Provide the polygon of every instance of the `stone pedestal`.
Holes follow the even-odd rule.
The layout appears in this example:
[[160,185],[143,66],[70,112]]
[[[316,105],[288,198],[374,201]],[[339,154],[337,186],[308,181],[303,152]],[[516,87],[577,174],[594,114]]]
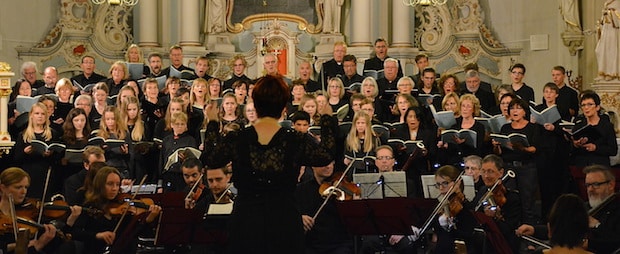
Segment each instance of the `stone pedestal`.
[[228,35],[222,34],[218,34],[214,35],[208,35],[206,39],[206,47],[209,51],[227,53],[235,53],[235,46],[231,43],[230,38]]
[[322,35],[319,36],[321,36],[319,44],[315,46],[315,55],[322,59],[324,56],[328,60],[332,58],[333,58],[333,51],[334,43],[340,41],[344,41],[344,36],[342,35],[337,35],[326,34]]
[[615,119],[610,119],[616,122],[615,127],[616,135],[617,137],[619,132],[618,125],[620,122],[619,113],[620,115],[620,80],[616,80],[606,81],[597,81],[592,84],[592,89],[597,92],[601,99],[601,106],[608,112],[612,111],[615,112]]
[[11,70],[10,66],[6,63],[0,61],[0,157],[4,154],[8,154],[10,150],[13,146],[15,142],[11,141],[11,137],[8,131],[8,104],[9,96],[12,92],[11,85],[11,79],[15,74]]

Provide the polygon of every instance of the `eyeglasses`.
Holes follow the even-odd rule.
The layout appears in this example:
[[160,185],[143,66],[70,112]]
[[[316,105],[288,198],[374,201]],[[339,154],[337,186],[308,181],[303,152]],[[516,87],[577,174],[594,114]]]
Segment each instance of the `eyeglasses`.
[[442,187],[446,188],[451,182],[454,182],[452,181],[442,181],[444,182],[434,184],[433,186],[435,186],[435,188],[440,189]]
[[596,106],[595,105],[597,104],[591,103],[586,103],[579,105],[583,108]]
[[376,160],[390,160],[394,158],[390,156],[380,156],[376,158],[378,159]]
[[590,187],[594,187],[592,188],[597,189],[601,187],[601,185],[607,184],[611,181],[607,180],[609,181],[600,182],[588,183],[585,184],[586,189]]

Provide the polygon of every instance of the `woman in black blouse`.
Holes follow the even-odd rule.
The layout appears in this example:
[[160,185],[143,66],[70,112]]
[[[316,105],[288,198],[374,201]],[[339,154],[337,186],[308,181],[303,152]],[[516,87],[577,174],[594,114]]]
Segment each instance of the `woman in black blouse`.
[[[303,244],[304,234],[301,215],[297,209],[294,195],[300,166],[324,166],[330,163],[332,158],[328,149],[334,146],[333,132],[336,122],[331,116],[324,116],[321,120],[321,144],[308,134],[299,133],[290,128],[281,127],[278,122],[289,100],[290,94],[287,84],[279,77],[268,75],[258,80],[253,92],[253,100],[259,118],[254,125],[242,130],[229,133],[224,137],[218,134],[217,110],[213,102],[206,107],[210,121],[207,129],[208,139],[205,143],[205,151],[201,157],[202,161],[211,168],[220,168],[232,160],[233,174],[233,181],[238,190],[238,196],[234,203],[229,235],[229,253],[304,253]],[[313,224],[313,220],[304,220],[303,224]]]
[[580,99],[580,104],[583,112],[583,116],[578,116],[575,120],[575,125],[573,131],[587,125],[592,125],[598,134],[572,139],[573,147],[572,155],[573,159],[573,165],[580,167],[596,164],[610,166],[609,156],[616,155],[618,151],[614,128],[608,117],[602,117],[599,113],[601,108],[600,103],[600,97],[595,93],[583,93]]
[[539,134],[540,130],[538,126],[528,121],[527,117],[530,113],[528,102],[519,98],[515,98],[510,102],[508,110],[511,122],[502,126],[500,133],[503,135],[508,135],[514,133],[520,133],[527,137],[528,144],[518,143],[509,143],[510,148],[501,147],[499,143],[495,140],[492,141],[494,146],[494,152],[502,157],[507,169],[515,170],[518,187],[521,195],[523,218],[525,223],[536,223],[539,212],[535,212],[534,202],[536,193],[538,190],[538,176],[535,157],[539,143]]

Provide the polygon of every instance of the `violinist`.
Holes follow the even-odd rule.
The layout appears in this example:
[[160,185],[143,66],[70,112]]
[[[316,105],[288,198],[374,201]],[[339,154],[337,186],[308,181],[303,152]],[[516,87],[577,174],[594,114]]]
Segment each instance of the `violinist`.
[[[0,217],[3,220],[12,221],[11,217],[9,195],[12,195],[17,212],[27,200],[26,196],[30,183],[30,177],[23,169],[12,167],[4,170],[0,175],[0,190],[1,194],[0,205]],[[28,253],[38,253],[43,251],[44,247],[50,243],[56,236],[57,229],[53,225],[47,224],[42,226],[46,229],[42,232],[41,232],[38,239],[31,240],[28,245]],[[12,225],[2,225],[3,229],[2,231],[7,233],[0,237],[0,244],[1,252],[3,253],[14,252],[15,246]],[[51,251],[46,248],[46,253]],[[32,220],[36,218],[26,218]]]
[[589,249],[596,253],[610,253],[620,248],[620,243],[617,238],[620,234],[620,202],[618,202],[618,196],[615,192],[615,186],[616,180],[614,175],[608,167],[597,165],[593,165],[584,168],[585,180],[585,185],[587,189],[588,199],[588,209],[590,209],[589,225],[590,229]]
[[[111,246],[113,251],[117,253],[135,253],[137,245],[137,235],[131,235],[130,240],[124,237],[120,237],[124,231],[132,230],[138,231],[146,226],[144,225],[154,222],[162,208],[156,205],[150,205],[147,211],[140,214],[136,214],[131,218],[131,214],[137,210],[133,207],[125,207],[128,211],[126,216],[121,216],[124,211],[122,204],[127,204],[127,202],[116,200],[120,192],[121,176],[120,172],[116,168],[110,167],[104,167],[99,169],[93,180],[92,184],[86,192],[86,199],[83,207],[98,209],[104,212],[104,216],[92,216],[86,213],[81,213],[79,217],[73,226],[72,233],[75,240],[83,241],[87,250],[91,253],[103,253],[107,246]],[[118,236],[119,241],[123,240],[130,242],[124,246],[115,245]],[[129,228],[128,225],[133,223],[131,222],[136,222],[137,228]],[[120,231],[116,230],[120,220],[121,222],[119,228]],[[119,208],[115,209],[118,205],[122,205]],[[81,212],[81,208],[76,209]]]
[[[455,181],[459,176],[459,171],[455,166],[447,165],[439,168],[435,174],[435,188],[439,189],[441,198],[447,194],[452,195],[448,199],[447,207],[441,211],[441,215],[437,216],[432,225],[433,226],[437,241],[435,249],[435,253],[451,253],[455,248],[454,240],[461,240],[466,243],[468,253],[479,253],[478,246],[475,245],[473,239],[474,228],[477,224],[476,220],[471,212],[473,205],[463,197],[463,190],[464,186],[461,180]],[[450,194],[447,192],[452,188],[453,192]]]
[[305,182],[299,184],[296,190],[297,205],[301,213],[305,234],[305,253],[353,253],[353,239],[347,232],[336,209],[335,202],[332,198],[314,220],[313,217],[324,201],[323,197],[319,191],[320,186],[326,182],[334,172],[334,162],[332,161],[329,165],[321,167],[313,167],[313,178]]
[[[505,172],[502,158],[493,154],[484,157],[482,161],[481,176],[485,185],[477,192],[476,198],[473,201],[474,204],[487,204],[481,206],[479,211],[483,212],[487,216],[493,219],[501,232],[508,242],[514,253],[518,253],[518,248],[519,242],[514,233],[521,222],[521,203],[519,193],[513,190],[505,188],[501,183]],[[491,202],[482,202],[481,200],[485,195],[498,181],[500,182],[494,190],[493,195],[495,203]]]
[[[200,209],[204,210],[206,205],[206,191],[202,189],[204,189],[204,180],[202,163],[198,159],[194,158],[188,158],[182,163],[181,168],[183,178],[186,184],[184,192],[188,192],[192,191],[194,193],[190,195],[185,199],[185,209]],[[198,184],[197,181],[202,181]]]
[[77,194],[78,189],[84,185],[85,180],[87,173],[94,162],[105,162],[105,151],[101,147],[95,146],[87,146],[82,154],[83,164],[83,168],[78,172],[70,176],[64,183],[63,192],[65,199],[69,204],[73,205],[77,205],[83,203],[83,195],[81,196]]

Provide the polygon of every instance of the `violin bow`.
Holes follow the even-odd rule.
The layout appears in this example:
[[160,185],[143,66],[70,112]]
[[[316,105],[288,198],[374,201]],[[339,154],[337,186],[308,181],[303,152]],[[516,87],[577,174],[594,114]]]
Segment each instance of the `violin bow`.
[[233,184],[229,183],[228,184],[227,188],[226,188],[215,202],[215,203],[219,203],[224,196],[229,192],[231,187],[233,186],[231,185]]
[[[135,199],[135,198],[140,191],[143,185],[146,180],[148,175],[144,175],[139,184],[137,191],[134,193],[133,194],[131,198],[132,200]],[[125,209],[125,210],[121,216],[121,217],[117,223],[113,232],[116,234],[127,213],[129,209]]]
[[9,193],[8,195],[9,207],[10,205],[9,210],[11,219],[13,226],[13,231],[16,243],[17,241],[18,235],[18,231],[16,214],[15,210],[14,201],[13,195]]
[[[51,174],[51,170],[52,168],[53,167],[49,166],[47,171],[45,184],[43,192],[43,195],[41,199],[41,203],[39,208],[39,212],[37,220],[38,225],[39,224],[41,224],[41,222],[43,214],[43,202],[45,199],[49,185],[50,178]],[[38,236],[38,230],[36,234],[35,232],[35,240]]]
[[189,199],[194,191],[195,191],[196,188],[202,180],[204,174],[201,174],[198,179],[193,185],[189,192],[185,198],[185,199]]
[[341,176],[338,180],[334,185],[336,187],[332,188],[329,188],[330,191],[329,192],[326,196],[325,200],[316,212],[312,218],[314,221],[318,216],[319,214],[323,209],[329,200],[331,196],[332,195],[333,195],[337,188],[343,180],[348,172],[352,167],[354,163],[352,162],[350,162],[347,166],[345,170]]
[[460,188],[461,187],[456,185],[460,185],[460,182],[465,171],[463,170],[454,181],[455,183],[450,187],[446,193],[441,199],[440,201],[426,221],[420,231],[420,235],[426,231],[432,222],[433,220],[445,205],[449,198],[456,188]]

